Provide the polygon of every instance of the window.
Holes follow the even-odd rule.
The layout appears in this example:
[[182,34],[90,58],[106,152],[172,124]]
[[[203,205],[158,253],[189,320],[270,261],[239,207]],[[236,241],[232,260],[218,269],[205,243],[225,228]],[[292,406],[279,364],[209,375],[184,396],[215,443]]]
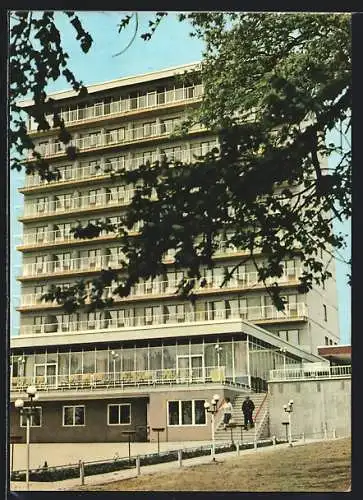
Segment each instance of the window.
[[[31,415],[30,420],[30,426],[33,427],[41,427],[42,425],[42,408],[40,407],[35,407],[34,410],[35,410],[34,414]],[[20,427],[26,427],[27,423],[27,420],[26,415],[22,414],[20,416]]]
[[146,137],[151,136],[153,133],[153,128],[154,122],[148,122],[143,124],[143,136]]
[[85,426],[85,406],[83,405],[81,406],[63,406],[63,426]]
[[206,425],[206,412],[204,406],[205,400],[190,400],[184,401],[178,400],[180,401],[168,401],[168,425],[171,426],[198,425]]
[[47,207],[47,198],[45,197],[40,197],[42,198],[37,198],[36,203],[36,209],[38,213],[41,213],[46,211]]
[[95,205],[98,201],[99,204],[101,201],[101,196],[100,198],[101,190],[99,189],[95,190],[90,190],[88,194],[89,194],[89,204]]
[[286,341],[288,340],[288,334],[287,330],[279,330],[278,335],[280,338]]
[[122,128],[110,130],[108,132],[108,136],[107,134],[109,144],[120,142],[125,140],[125,128],[122,127]]
[[333,342],[331,338],[329,341],[329,345],[333,345]]
[[34,332],[37,333],[42,333],[43,328],[44,324],[44,317],[42,316],[34,316],[33,318]]
[[327,336],[325,336],[325,345],[329,345],[329,340]]
[[323,308],[324,321],[327,322],[327,307],[324,303]]
[[128,404],[108,404],[108,425],[131,425],[131,404],[127,403]]
[[44,241],[47,229],[47,226],[43,226],[41,227],[37,227],[36,230],[36,243],[39,243]]

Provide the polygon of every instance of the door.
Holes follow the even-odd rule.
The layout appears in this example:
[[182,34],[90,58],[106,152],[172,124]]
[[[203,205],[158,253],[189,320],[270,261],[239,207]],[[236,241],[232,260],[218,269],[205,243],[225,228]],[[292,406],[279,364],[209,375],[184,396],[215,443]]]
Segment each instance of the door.
[[177,357],[177,377],[179,382],[192,381],[201,381],[204,377],[204,364],[203,355],[182,355]]
[[47,364],[36,364],[34,368],[35,380],[35,386],[43,385],[56,387],[57,383],[57,367],[56,363],[51,363]]

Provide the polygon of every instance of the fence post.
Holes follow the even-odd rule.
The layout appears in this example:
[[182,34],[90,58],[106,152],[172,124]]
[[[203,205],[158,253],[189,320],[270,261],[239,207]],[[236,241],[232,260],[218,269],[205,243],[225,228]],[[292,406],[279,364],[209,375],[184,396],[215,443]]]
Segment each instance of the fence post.
[[257,441],[255,438],[254,443],[254,448],[257,452]]
[[138,477],[140,474],[140,456],[138,456],[140,455],[136,456],[136,471]]
[[276,436],[274,436],[276,435],[272,436],[272,442],[273,446],[276,446]]
[[327,433],[327,429],[325,425],[324,432],[324,439],[327,439],[328,438]]
[[336,434],[336,429],[334,427],[333,432],[333,437],[334,439],[338,436]]
[[178,461],[179,467],[182,467],[182,450],[178,450]]
[[80,475],[81,485],[84,485],[84,462],[81,460],[79,460],[79,469]]
[[240,445],[238,441],[236,442],[236,446],[237,456],[241,455],[240,454]]
[[305,442],[305,434],[303,431],[302,436],[302,440],[304,444]]

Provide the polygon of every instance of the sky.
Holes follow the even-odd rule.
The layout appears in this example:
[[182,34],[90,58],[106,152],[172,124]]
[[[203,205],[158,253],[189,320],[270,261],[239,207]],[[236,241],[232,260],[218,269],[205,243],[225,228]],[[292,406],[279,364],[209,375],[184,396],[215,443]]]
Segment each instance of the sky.
[[[164,18],[150,41],[143,41],[138,35],[124,54],[114,57],[128,45],[134,35],[135,17],[131,20],[127,29],[118,34],[118,25],[123,17],[130,12],[93,11],[91,12],[77,12],[85,30],[93,36],[93,43],[89,52],[84,55],[75,36],[75,31],[67,16],[59,12],[55,15],[57,26],[61,34],[63,47],[70,56],[69,67],[84,84],[98,83],[126,76],[130,76],[188,63],[199,61],[202,57],[203,46],[200,41],[189,36],[190,28],[186,22],[179,22],[175,14],[171,13]],[[22,234],[22,228],[15,218],[20,214],[23,197],[16,190],[24,184],[24,174],[11,171],[10,200],[12,209],[10,213],[12,239],[11,266],[12,330],[14,335],[19,321],[19,314],[15,311],[20,293],[19,283],[14,279],[19,273],[21,262],[21,254],[15,250],[16,241],[15,236]],[[341,343],[350,343],[351,317],[350,288],[347,284],[348,267],[338,260],[336,266],[340,324]],[[346,260],[350,260],[350,222],[342,225],[336,225],[336,230],[347,234],[348,247],[339,253]],[[138,12],[140,34],[146,32],[148,21],[153,18],[153,12]],[[68,85],[64,78],[48,84],[47,92],[53,92],[67,89]]]

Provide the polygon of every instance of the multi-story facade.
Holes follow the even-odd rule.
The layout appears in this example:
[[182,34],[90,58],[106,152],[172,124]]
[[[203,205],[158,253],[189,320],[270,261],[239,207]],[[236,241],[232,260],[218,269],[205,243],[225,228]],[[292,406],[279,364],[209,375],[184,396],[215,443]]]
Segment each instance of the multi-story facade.
[[[225,268],[231,268],[244,253],[237,248],[230,247],[221,239],[213,270],[207,269],[203,273],[207,284],[196,291],[197,300],[192,304],[175,295],[176,286],[183,276],[183,270],[175,269],[172,254],[165,255],[166,275],[136,284],[128,297],[116,299],[107,311],[87,313],[81,310],[68,316],[56,303],[44,302],[41,298],[51,284],[66,287],[79,278],[90,278],[102,269],[110,267],[121,271],[121,251],[116,234],[106,233],[92,239],[74,239],[70,230],[75,225],[102,218],[117,222],[123,208],[130,202],[135,187],[111,179],[110,171],[134,169],[148,160],[153,161],[163,156],[189,162],[218,145],[217,138],[201,126],[194,126],[186,136],[170,135],[182,119],[186,109],[200,102],[204,88],[199,82],[185,88],[175,76],[193,67],[185,66],[90,86],[86,97],[80,98],[72,91],[56,93],[52,97],[58,104],[77,151],[76,161],[68,160],[63,144],[56,141],[56,131],[37,132],[33,123],[29,122],[30,133],[39,150],[60,173],[58,180],[45,182],[35,175],[26,177],[26,185],[20,189],[24,196],[23,211],[19,219],[23,224],[23,233],[18,249],[24,257],[18,279],[21,283],[20,312],[20,331],[11,338],[11,398],[17,398],[31,382],[39,389],[41,404],[33,435],[37,441],[118,441],[123,430],[135,430],[139,439],[154,438],[153,427],[165,427],[164,439],[208,438],[210,431],[203,404],[216,392],[234,397],[241,391],[262,390],[269,370],[291,363],[317,360],[317,345],[336,345],[339,340],[336,296],[334,278],[322,289],[315,288],[308,294],[298,294],[297,287],[301,264],[297,258],[286,261],[284,274],[279,280],[288,301],[284,313],[276,310],[251,264],[240,265],[231,281],[221,289]],[[19,433],[19,416],[12,408],[12,432]],[[22,102],[24,107],[31,106],[31,102]]]

